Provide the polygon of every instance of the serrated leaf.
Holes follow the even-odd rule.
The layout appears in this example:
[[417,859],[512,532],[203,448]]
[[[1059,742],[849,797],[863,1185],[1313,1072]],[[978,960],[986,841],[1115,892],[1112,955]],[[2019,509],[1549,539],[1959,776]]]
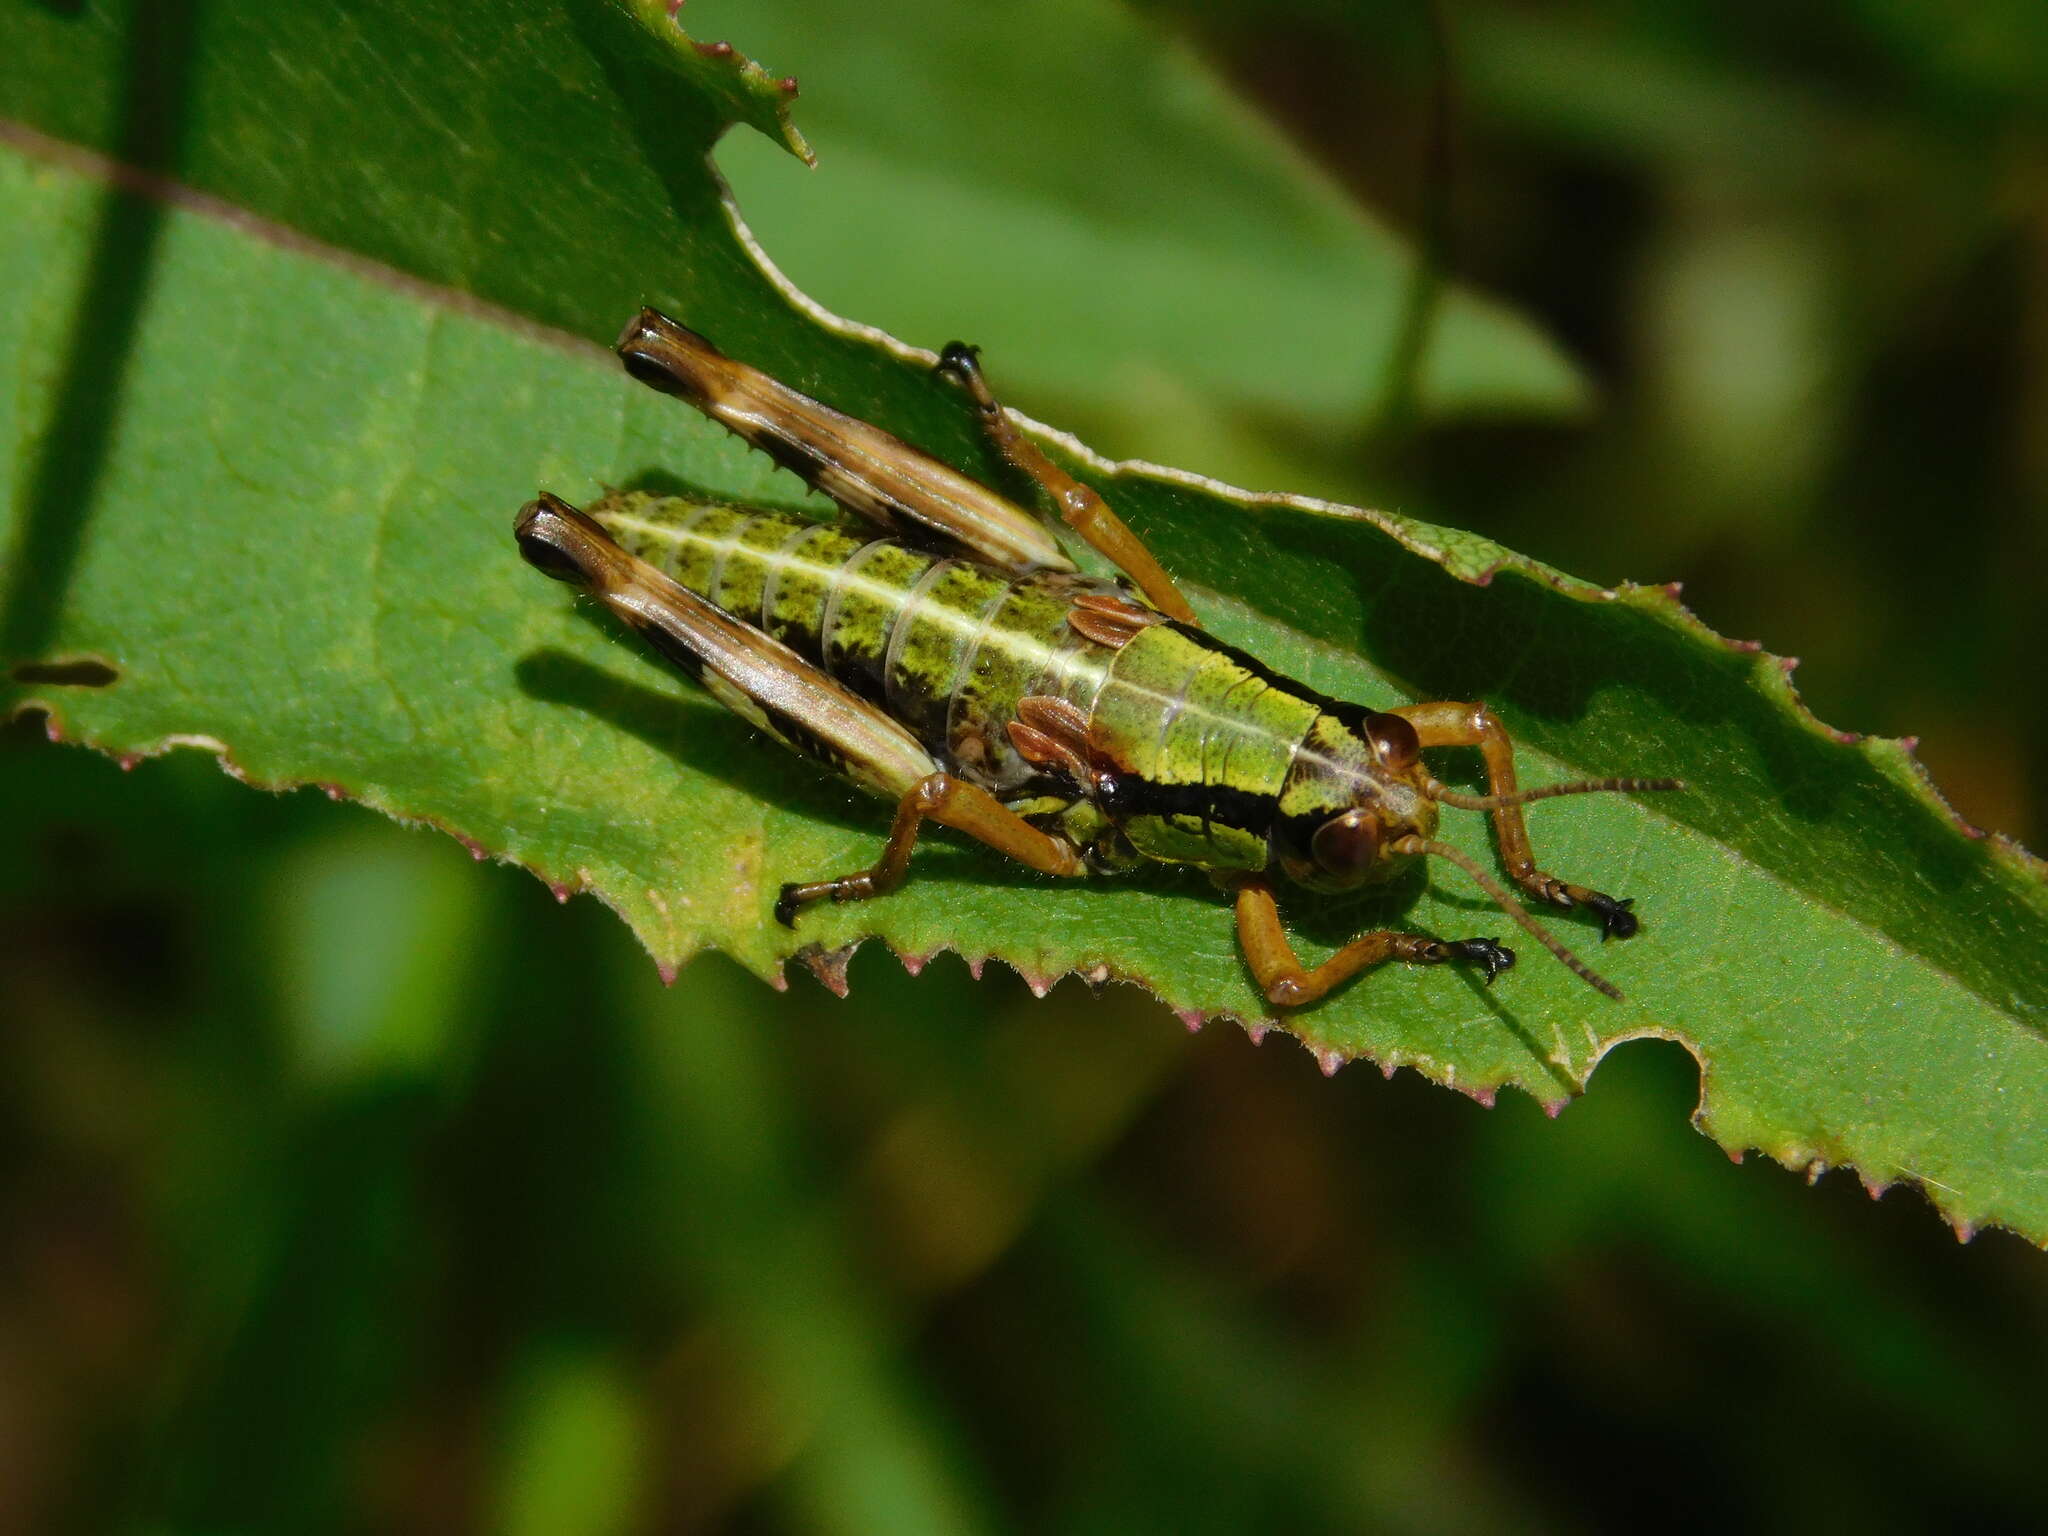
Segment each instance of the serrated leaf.
[[[731,350],[986,475],[992,472],[958,399],[911,362],[797,315],[744,259],[700,158],[730,110],[683,84],[628,14],[593,4],[479,42],[466,11],[361,12],[321,33],[292,8],[210,11],[177,173],[224,205],[154,186],[141,204],[108,202],[106,169],[22,134],[0,157],[0,279],[17,299],[0,320],[0,423],[17,452],[5,538],[6,662],[32,668],[0,693],[0,707],[48,709],[55,732],[125,755],[204,745],[258,784],[321,783],[607,900],[667,967],[709,944],[774,977],[798,943],[829,953],[870,934],[915,957],[945,947],[1002,958],[1041,980],[1071,969],[1141,980],[1182,1011],[1261,1017],[1217,898],[1189,878],[1053,886],[952,841],[921,849],[917,881],[886,901],[816,914],[797,939],[766,920],[777,883],[865,864],[879,842],[878,809],[767,746],[517,563],[509,514],[539,485],[582,499],[605,483],[680,482],[740,499],[792,500],[795,485],[709,425],[626,381],[595,345],[644,296],[707,324]],[[1478,539],[1366,514],[1093,467],[1093,476],[1179,572],[1220,634],[1328,691],[1365,701],[1485,696],[1517,734],[1528,782],[1606,772],[1684,775],[1686,796],[1556,803],[1532,817],[1548,865],[1640,899],[1646,933],[1597,957],[1631,997],[1612,1005],[1536,955],[1490,992],[1448,973],[1389,969],[1286,1021],[1330,1066],[1356,1055],[1417,1068],[1483,1098],[1508,1083],[1560,1104],[1616,1040],[1650,1033],[1684,1040],[1703,1063],[1702,1125],[1733,1150],[1756,1145],[1792,1165],[1853,1162],[1873,1184],[1919,1180],[1959,1227],[1993,1221],[2048,1238],[2048,905],[2039,868],[2008,844],[1964,835],[1896,743],[1842,739],[1805,716],[1777,659],[1709,636],[1662,589],[1593,590]],[[121,29],[106,20],[0,10],[0,71],[15,106],[90,145],[123,139],[106,81]],[[1499,931],[1499,918],[1451,871],[1385,909],[1293,910],[1313,947],[1381,916],[1446,934]],[[359,85],[418,71],[417,115],[363,114]],[[1484,825],[1467,816],[1453,835],[1487,857]],[[68,668],[96,660],[119,674],[108,687]],[[436,220],[381,222],[379,209],[432,209]]]

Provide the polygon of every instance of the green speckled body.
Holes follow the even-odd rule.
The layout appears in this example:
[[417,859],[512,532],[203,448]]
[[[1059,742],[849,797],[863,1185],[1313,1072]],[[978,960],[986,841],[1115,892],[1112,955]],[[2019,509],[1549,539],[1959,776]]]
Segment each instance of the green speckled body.
[[[1345,715],[1357,711],[1304,688],[1197,630],[1152,616],[1119,645],[1089,638],[1070,622],[1076,599],[1091,594],[1129,602],[1118,583],[1066,572],[1015,574],[978,562],[787,515],[636,494],[610,497],[591,511],[624,548],[788,646],[909,729],[943,767],[1036,816],[1089,805],[1105,837],[1113,827],[1142,857],[1218,869],[1257,870],[1329,814],[1324,786],[1339,777],[1355,801],[1360,740]],[[1086,775],[1024,758],[1008,732],[1022,701],[1033,696],[1065,700],[1086,717]]]

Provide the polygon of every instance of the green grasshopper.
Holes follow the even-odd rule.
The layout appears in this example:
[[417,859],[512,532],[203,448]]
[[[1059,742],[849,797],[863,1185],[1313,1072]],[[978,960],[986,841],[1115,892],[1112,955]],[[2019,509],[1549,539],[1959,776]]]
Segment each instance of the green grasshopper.
[[[1445,939],[1397,931],[1368,932],[1313,968],[1298,959],[1278,915],[1275,875],[1317,892],[1339,892],[1389,880],[1427,855],[1459,865],[1514,921],[1596,989],[1620,997],[1466,854],[1434,838],[1439,806],[1490,812],[1509,876],[1537,902],[1594,913],[1608,938],[1638,931],[1630,903],[1543,872],[1532,853],[1521,807],[1551,795],[1679,789],[1677,780],[1607,779],[1518,790],[1510,739],[1484,703],[1430,701],[1381,712],[1322,696],[1207,634],[1169,576],[1112,509],[1026,439],[988,389],[973,348],[949,345],[936,368],[965,391],[1000,455],[1053,499],[1063,522],[1129,578],[1118,582],[1082,574],[1042,519],[903,441],[793,390],[651,309],[627,326],[616,349],[633,377],[689,403],[767,453],[852,515],[852,525],[645,493],[610,494],[586,513],[545,492],[518,514],[515,537],[528,563],[591,594],[726,705],[767,734],[896,805],[894,822],[877,863],[851,875],[783,886],[773,911],[788,926],[813,902],[866,900],[899,887],[925,822],[952,827],[1041,872],[1066,878],[1128,869],[1143,860],[1198,866],[1233,894],[1242,953],[1265,996],[1276,1006],[1307,1005],[1362,969],[1386,960],[1474,965],[1489,983],[1516,958],[1494,938]],[[1490,792],[1465,795],[1436,780],[1420,754],[1431,747],[1478,747]]]

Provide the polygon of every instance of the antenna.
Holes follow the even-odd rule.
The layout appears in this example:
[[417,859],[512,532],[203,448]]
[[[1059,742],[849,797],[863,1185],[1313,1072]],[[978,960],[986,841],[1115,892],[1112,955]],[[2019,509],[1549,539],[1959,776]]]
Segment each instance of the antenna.
[[1403,841],[1418,845],[1421,852],[1446,859],[1462,868],[1502,910],[1573,972],[1597,990],[1618,1001],[1624,1000],[1623,995],[1612,983],[1588,966],[1538,922],[1508,891],[1466,854],[1448,844],[1434,840],[1425,841],[1411,837]]
[[1684,780],[1673,778],[1648,779],[1616,777],[1596,780],[1583,780],[1519,790],[1504,795],[1473,795],[1453,790],[1431,777],[1423,784],[1423,792],[1426,797],[1455,808],[1482,811],[1491,811],[1521,806],[1536,801],[1560,796],[1600,792],[1638,793],[1678,791],[1686,787]]

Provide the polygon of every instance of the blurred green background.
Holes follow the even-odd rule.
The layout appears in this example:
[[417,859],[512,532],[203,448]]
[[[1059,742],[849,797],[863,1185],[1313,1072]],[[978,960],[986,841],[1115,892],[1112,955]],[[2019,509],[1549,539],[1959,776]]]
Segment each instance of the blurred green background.
[[[1407,1075],[1319,1074],[1304,1051],[1218,1027],[1194,1037],[1135,992],[1066,983],[1041,1002],[997,966],[979,983],[946,956],[913,981],[886,954],[861,953],[844,1002],[799,975],[781,996],[707,958],[668,989],[604,910],[315,794],[252,794],[191,753],[134,769],[46,744],[30,719],[0,749],[0,1530],[1536,1530],[1631,1526],[1919,1529],[2036,1521],[2048,1356],[2048,1260],[2000,1233],[1960,1248],[1917,1196],[1730,1162],[1686,1126],[1697,1074],[1677,1047],[1625,1046],[1556,1124],[1519,1096],[1489,1111]],[[2048,755],[2048,620],[2048,12],[2034,0],[1468,4],[1153,4],[1148,18],[1187,40],[1358,198],[1549,331],[1584,368],[1598,398],[1569,421],[1470,414],[1423,430],[1383,401],[1345,430],[1268,406],[1194,408],[1170,378],[1110,405],[1090,382],[1028,377],[1019,403],[1103,448],[1454,522],[1597,580],[1676,578],[1715,627],[1805,657],[1799,682],[1831,724],[1922,738],[1922,754],[1964,815],[2040,845]]]

